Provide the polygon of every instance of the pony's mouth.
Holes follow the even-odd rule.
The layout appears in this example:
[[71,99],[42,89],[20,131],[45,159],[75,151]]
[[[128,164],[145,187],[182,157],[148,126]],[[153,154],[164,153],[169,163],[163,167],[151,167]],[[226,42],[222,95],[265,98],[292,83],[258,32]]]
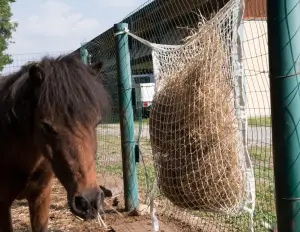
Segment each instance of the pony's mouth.
[[89,220],[96,219],[98,216],[98,214],[103,214],[104,212],[105,211],[101,208],[103,207],[98,208],[94,208],[89,205],[84,209],[79,209],[75,207],[75,200],[71,200],[73,201],[69,201],[69,208],[72,214],[78,217],[83,220]]
[[80,212],[76,210],[72,207],[71,206],[70,210],[72,213],[73,214],[81,219],[85,221],[87,220],[96,219],[97,215],[97,213],[95,214],[91,214],[88,212]]

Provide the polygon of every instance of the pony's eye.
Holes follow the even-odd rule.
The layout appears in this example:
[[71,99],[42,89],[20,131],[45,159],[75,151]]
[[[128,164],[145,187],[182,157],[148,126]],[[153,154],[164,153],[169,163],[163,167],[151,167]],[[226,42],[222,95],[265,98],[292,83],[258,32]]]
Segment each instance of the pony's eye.
[[55,132],[53,128],[47,123],[43,122],[42,124],[41,122],[41,127],[42,131],[49,134],[53,134]]

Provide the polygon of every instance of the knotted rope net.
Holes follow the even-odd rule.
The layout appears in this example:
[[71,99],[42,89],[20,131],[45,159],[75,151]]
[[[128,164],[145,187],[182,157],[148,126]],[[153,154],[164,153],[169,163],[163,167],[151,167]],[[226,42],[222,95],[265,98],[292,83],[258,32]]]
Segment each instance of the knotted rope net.
[[240,17],[238,13],[240,9],[239,1],[232,0],[209,21],[201,17],[199,25],[184,42],[182,46],[176,46],[152,44],[153,52],[152,54],[156,84],[156,92],[152,104],[149,123],[150,135],[159,190],[175,205],[185,209],[202,210],[230,214],[236,214],[245,210],[253,212],[254,202],[254,191],[253,172],[246,146],[246,121],[243,95],[241,91],[243,83],[238,60],[237,47],[237,27]]

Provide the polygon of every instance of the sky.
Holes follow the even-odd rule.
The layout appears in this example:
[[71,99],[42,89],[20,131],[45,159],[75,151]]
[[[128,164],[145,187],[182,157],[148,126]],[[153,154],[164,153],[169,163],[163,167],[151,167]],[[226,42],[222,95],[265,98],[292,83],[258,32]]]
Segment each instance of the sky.
[[13,14],[12,21],[16,21],[19,25],[13,35],[13,39],[14,43],[10,45],[6,52],[13,55],[14,63],[5,67],[2,73],[11,72],[25,63],[30,60],[35,60],[47,53],[54,55],[71,51],[77,49],[82,42],[87,42],[108,29],[121,20],[131,12],[136,9],[147,0],[86,0],[88,1],[77,0],[16,0],[16,2],[11,4],[11,9]]

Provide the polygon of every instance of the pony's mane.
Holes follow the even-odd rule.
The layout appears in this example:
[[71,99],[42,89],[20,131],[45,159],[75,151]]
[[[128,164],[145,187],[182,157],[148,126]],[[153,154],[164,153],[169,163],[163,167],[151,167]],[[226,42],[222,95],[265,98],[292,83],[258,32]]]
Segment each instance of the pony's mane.
[[67,55],[56,58],[44,57],[41,61],[36,64],[43,70],[45,75],[42,84],[35,93],[35,88],[29,77],[28,70],[33,64],[23,66],[19,71],[4,77],[0,81],[0,114],[1,126],[7,120],[27,120],[29,116],[33,92],[36,106],[53,119],[63,119],[68,125],[72,127],[77,123],[88,125],[94,122],[98,114],[101,117],[108,107],[109,103],[109,98],[95,70],[84,64],[76,57]]

